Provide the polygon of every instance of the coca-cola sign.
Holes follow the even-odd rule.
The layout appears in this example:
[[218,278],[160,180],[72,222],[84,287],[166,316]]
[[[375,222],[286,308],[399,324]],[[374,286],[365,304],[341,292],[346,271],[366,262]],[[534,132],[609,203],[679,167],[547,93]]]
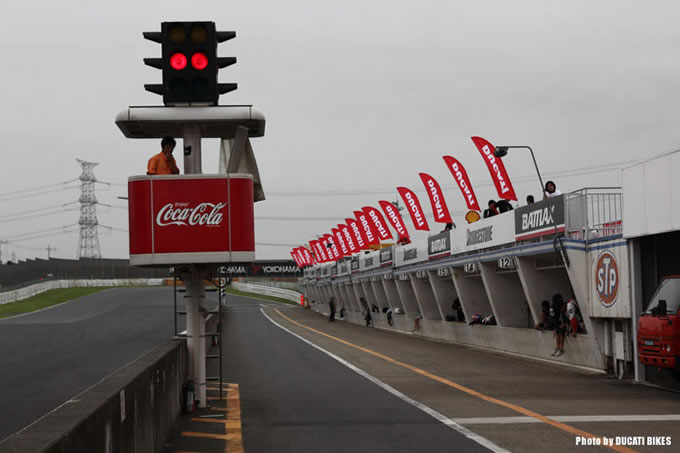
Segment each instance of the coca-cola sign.
[[160,176],[141,176],[131,177],[128,184],[131,265],[202,263],[250,262],[254,260],[253,184],[250,175],[228,176],[224,175],[166,175]]
[[203,202],[192,208],[188,202],[176,202],[167,204],[160,209],[156,217],[156,224],[160,226],[177,225],[197,225],[216,226],[221,224],[223,220],[223,215],[222,211],[226,207],[226,203],[211,203]]

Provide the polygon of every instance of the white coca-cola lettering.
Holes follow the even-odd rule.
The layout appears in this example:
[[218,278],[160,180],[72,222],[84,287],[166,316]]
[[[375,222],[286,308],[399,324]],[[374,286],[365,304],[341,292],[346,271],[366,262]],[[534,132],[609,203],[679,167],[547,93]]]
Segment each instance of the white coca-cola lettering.
[[476,204],[475,198],[466,182],[460,169],[457,162],[454,162],[452,166],[453,170],[454,170],[454,174],[460,187],[464,193],[468,201],[468,206],[470,207]]
[[397,231],[400,238],[401,237],[406,233],[403,226],[400,221],[398,216],[397,216],[393,207],[389,205],[385,205],[387,213],[391,220],[393,225]]
[[388,236],[384,226],[373,209],[371,209],[370,211],[369,209],[369,214],[377,227],[378,230],[382,238],[386,238]]
[[351,227],[353,231],[359,245],[359,247],[363,249],[365,245],[364,241],[357,224],[356,222],[350,222],[349,224]]
[[180,225],[184,226],[188,225],[193,226],[197,225],[201,226],[205,225],[210,226],[222,224],[223,216],[221,210],[226,207],[226,203],[211,203],[206,202],[198,204],[195,208],[188,207],[189,203],[168,203],[159,210],[156,219],[157,226]]
[[371,243],[375,241],[375,239],[371,230],[370,226],[368,222],[365,214],[361,214],[363,215],[358,216],[364,230],[368,239],[369,243]]
[[405,198],[406,198],[409,205],[409,207],[413,213],[415,218],[418,225],[418,226],[422,226],[424,225],[424,221],[416,203],[412,196],[409,192],[405,192]]
[[436,185],[432,179],[428,179],[427,183],[430,190],[433,202],[435,206],[437,218],[438,219],[444,218],[444,214],[439,195]]
[[509,191],[507,184],[503,178],[502,174],[498,165],[496,161],[495,157],[489,148],[487,144],[482,149],[490,163],[495,173],[503,194]]

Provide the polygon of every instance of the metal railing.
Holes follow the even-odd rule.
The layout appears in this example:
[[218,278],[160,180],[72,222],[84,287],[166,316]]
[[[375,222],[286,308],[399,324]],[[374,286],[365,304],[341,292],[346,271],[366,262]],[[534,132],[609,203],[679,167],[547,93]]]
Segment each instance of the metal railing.
[[611,237],[622,233],[622,195],[620,187],[602,187],[600,188],[584,188],[565,195],[566,223],[565,234],[568,238],[588,240]]

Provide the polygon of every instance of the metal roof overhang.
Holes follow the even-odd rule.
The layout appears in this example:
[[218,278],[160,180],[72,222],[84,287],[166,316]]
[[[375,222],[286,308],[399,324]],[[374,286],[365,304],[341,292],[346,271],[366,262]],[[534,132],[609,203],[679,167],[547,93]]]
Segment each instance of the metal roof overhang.
[[199,107],[131,106],[120,112],[116,117],[115,122],[126,137],[139,139],[150,138],[161,138],[166,136],[183,137],[187,125],[200,125],[201,138],[217,138],[228,139],[234,137],[238,126],[243,126],[247,128],[249,137],[260,137],[265,135],[265,118],[262,112],[250,105],[226,105]]

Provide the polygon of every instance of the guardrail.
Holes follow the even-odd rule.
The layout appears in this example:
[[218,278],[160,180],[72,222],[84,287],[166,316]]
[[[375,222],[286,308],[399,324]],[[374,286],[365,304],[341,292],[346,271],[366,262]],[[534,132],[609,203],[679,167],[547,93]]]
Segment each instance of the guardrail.
[[622,197],[621,188],[615,187],[605,187],[603,188],[586,188],[566,194],[566,235],[571,238],[588,240],[613,236],[622,233]]
[[292,290],[261,285],[233,281],[231,287],[237,290],[247,292],[264,295],[282,298],[288,300],[290,300],[299,304],[303,301],[303,294],[299,292]]
[[53,289],[76,287],[126,286],[155,286],[163,284],[164,279],[159,278],[155,279],[87,279],[65,280],[53,280],[28,286],[20,289],[0,293],[0,304],[4,304],[19,301]]

